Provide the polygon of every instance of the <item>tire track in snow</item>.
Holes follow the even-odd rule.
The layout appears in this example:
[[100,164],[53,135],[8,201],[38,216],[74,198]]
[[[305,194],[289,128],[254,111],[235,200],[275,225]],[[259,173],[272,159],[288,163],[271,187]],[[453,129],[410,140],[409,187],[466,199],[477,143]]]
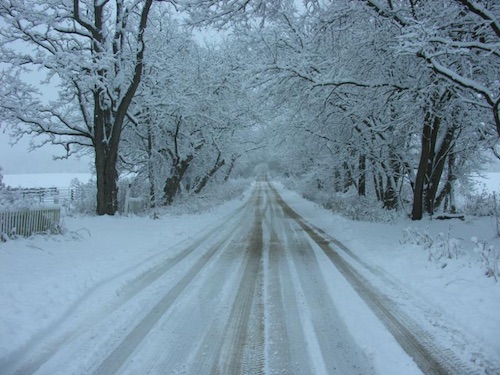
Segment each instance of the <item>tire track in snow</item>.
[[300,325],[295,294],[287,286],[293,285],[283,255],[283,250],[277,235],[277,229],[276,207],[272,203],[270,213],[270,225],[265,227],[265,235],[266,243],[264,249],[265,310],[265,317],[266,367],[271,374],[308,374],[304,367],[308,365],[307,361],[300,361],[301,353],[292,346],[290,342],[305,342]]
[[210,374],[259,374],[264,373],[264,337],[262,296],[261,292],[262,272],[263,237],[262,226],[263,209],[261,207],[261,195],[256,203],[256,209],[251,234],[248,243],[244,270],[230,315],[222,336],[223,340],[215,357],[215,361],[211,369]]
[[[473,374],[477,372],[469,366],[458,359],[451,350],[441,348],[435,344],[435,340],[430,333],[422,331],[418,325],[371,285],[369,281],[358,272],[331,247],[331,240],[321,235],[287,204],[283,200],[275,188],[269,183],[277,201],[285,213],[299,225],[323,251],[330,260],[382,322],[409,356],[413,358],[415,362],[422,372],[429,375],[440,375]],[[342,248],[356,259],[360,259],[342,244]],[[366,268],[372,270],[371,266]],[[335,239],[334,243],[339,244]],[[379,273],[375,270],[371,271]]]
[[217,259],[212,262],[212,266],[206,269],[198,276],[186,295],[175,306],[176,313],[163,318],[163,322],[158,328],[162,332],[151,334],[152,345],[147,345],[146,353],[142,351],[135,353],[133,357],[143,361],[145,356],[147,361],[155,357],[155,353],[151,354],[151,348],[161,348],[156,354],[158,358],[154,359],[145,372],[141,367],[141,373],[156,374],[205,374],[210,373],[223,340],[221,333],[225,330],[236,296],[237,290],[234,285],[240,285],[242,275],[247,263],[247,243],[251,232],[253,221],[253,212],[249,209],[245,214],[248,218],[248,225],[241,225],[225,245]]
[[307,351],[309,355],[308,361],[311,365],[308,371],[312,374],[340,374],[370,374],[374,372],[370,361],[356,344],[338,314],[331,298],[328,293],[328,288],[320,270],[318,261],[304,233],[293,220],[287,220],[288,217],[281,208],[282,221],[283,226],[279,232],[284,236],[281,248],[283,255],[286,259],[291,276],[291,284],[295,291],[297,300],[301,306],[299,313],[300,323],[305,337],[303,351]]
[[[326,292],[326,285],[319,285],[320,272],[315,256],[302,232],[298,232],[283,217],[283,212],[266,188],[264,198],[269,208],[267,217],[261,208],[256,212],[247,250],[244,269],[227,323],[222,330],[220,326],[212,324],[194,358],[203,358],[202,362],[189,369],[186,373],[237,374],[285,373],[290,374],[368,374],[372,372],[368,361],[354,343],[343,323],[331,315],[335,310]],[[297,256],[301,251],[305,252],[307,259],[316,265],[316,269],[303,268],[305,259]]]
[[[154,261],[161,253],[156,254],[133,266],[96,284],[91,288],[77,301],[70,307],[62,317],[35,336],[28,344],[21,348],[1,364],[2,371],[10,374],[21,375],[33,374],[45,363],[57,355],[60,350],[87,333],[91,327],[99,325],[104,317],[114,313],[135,297],[160,279],[175,267],[192,255],[205,243],[216,240],[222,230],[236,229],[243,223],[246,210],[253,205],[261,187],[256,187],[248,201],[241,207],[237,209],[227,217],[210,227],[203,230],[193,239],[186,239],[170,249],[180,249],[173,257],[169,256],[125,284],[111,301],[105,305],[91,312],[75,325],[72,321],[74,315],[84,304],[97,305],[91,300],[98,291],[112,285],[122,278],[136,269]],[[183,244],[188,246],[182,250]]]
[[[184,276],[153,308],[140,323],[136,325],[133,329],[109,355],[104,360],[94,372],[95,375],[109,375],[116,374],[122,366],[137,348],[152,329],[166,312],[187,288],[190,284],[207,265],[209,260],[219,251],[223,249],[223,245],[227,242],[231,240],[234,234],[234,230],[228,230],[226,227],[223,238],[214,245],[200,258],[196,262]],[[250,201],[257,205],[260,203],[260,185],[254,192]],[[242,224],[238,221],[235,227],[236,229]]]

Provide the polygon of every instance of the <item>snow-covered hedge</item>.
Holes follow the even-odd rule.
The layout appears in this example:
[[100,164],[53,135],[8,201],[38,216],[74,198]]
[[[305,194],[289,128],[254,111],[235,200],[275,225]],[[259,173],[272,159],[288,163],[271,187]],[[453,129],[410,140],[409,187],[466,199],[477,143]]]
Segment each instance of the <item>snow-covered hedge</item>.
[[207,185],[207,187],[199,194],[181,195],[175,199],[173,205],[162,209],[170,213],[196,213],[209,210],[230,200],[242,197],[244,192],[251,186],[253,179],[237,178],[239,179],[230,179],[224,183]]
[[469,215],[478,216],[494,216],[499,214],[498,201],[498,196],[494,193],[489,193],[484,190],[480,192],[473,192],[467,193],[464,197],[464,212]]
[[72,179],[70,186],[71,194],[70,201],[68,204],[67,210],[70,212],[74,212],[88,214],[94,214],[96,211],[96,198],[97,192],[95,180],[93,179],[86,183],[83,183],[77,179]]
[[356,192],[351,190],[345,193],[339,193],[327,188],[323,187],[320,190],[315,182],[307,179],[297,180],[288,179],[282,182],[286,187],[299,193],[305,198],[350,219],[359,221],[386,222],[392,221],[404,213],[386,210],[384,210],[382,203],[371,197],[359,197]]

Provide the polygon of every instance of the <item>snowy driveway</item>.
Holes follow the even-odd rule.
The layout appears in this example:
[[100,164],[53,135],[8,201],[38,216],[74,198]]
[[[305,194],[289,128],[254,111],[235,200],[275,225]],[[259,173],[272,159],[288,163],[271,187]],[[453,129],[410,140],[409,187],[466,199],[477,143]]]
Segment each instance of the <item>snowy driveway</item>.
[[369,273],[387,288],[397,288],[383,273],[370,267],[341,244],[307,222],[289,207],[267,181],[258,181],[248,202],[203,233],[197,235],[174,255],[157,264],[132,282],[125,283],[118,294],[107,293],[105,283],[93,289],[80,302],[78,310],[89,312],[82,315],[69,314],[56,325],[52,331],[39,337],[29,350],[21,351],[8,364],[6,374],[199,374],[446,374],[476,373],[475,369],[458,359],[450,349],[441,347],[432,334],[424,331],[400,308],[364,276]]

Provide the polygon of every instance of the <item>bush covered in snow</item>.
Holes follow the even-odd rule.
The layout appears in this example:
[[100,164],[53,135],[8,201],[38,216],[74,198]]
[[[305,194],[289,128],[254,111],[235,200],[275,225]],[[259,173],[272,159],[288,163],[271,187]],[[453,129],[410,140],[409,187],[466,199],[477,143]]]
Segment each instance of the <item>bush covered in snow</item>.
[[436,237],[432,238],[428,233],[428,230],[423,232],[415,228],[410,227],[403,230],[403,236],[400,242],[403,243],[408,243],[418,245],[422,247],[428,251],[428,257],[429,261],[440,261],[443,259],[458,259],[463,253],[461,240],[456,238],[451,237],[449,230],[447,234],[442,233],[438,233]]
[[21,196],[21,194],[18,190],[14,190],[4,187],[0,187],[0,209],[5,211],[6,210],[10,211],[15,210],[24,210],[39,204],[35,198],[31,197]]
[[85,183],[82,182],[77,179],[73,179],[70,184],[70,195],[71,193],[70,201],[67,208],[70,212],[74,212],[88,214],[94,214],[96,211],[96,196],[97,192],[95,180],[91,179],[89,182]]
[[318,184],[314,179],[288,179],[283,182],[284,186],[301,194],[304,198],[316,203],[327,209],[331,210],[347,218],[358,221],[385,222],[390,222],[400,217],[404,213],[394,210],[387,210],[383,208],[383,204],[372,196],[359,196],[356,191],[350,190],[344,193],[334,191]]
[[19,199],[19,196],[15,192],[8,189],[3,181],[3,176],[2,169],[0,166],[0,210],[8,210],[16,208],[16,205],[23,204],[23,201]]
[[[403,234],[399,243],[416,245],[427,251],[429,261],[437,263],[442,267],[446,267],[447,263],[444,260],[458,259],[468,253],[463,247],[463,240],[455,238],[450,235],[451,229],[447,234],[439,233],[434,237],[430,236],[427,230],[423,231],[412,227],[408,227],[403,230]],[[480,240],[476,237],[472,237],[471,241],[474,246],[469,253],[473,260],[473,264],[479,265],[487,277],[493,277],[497,282],[500,275],[500,250],[489,244],[484,240]]]
[[464,212],[469,215],[478,216],[492,216],[497,214],[498,198],[495,193],[489,193],[484,190],[480,192],[469,192],[464,195]]
[[497,282],[500,275],[500,250],[495,248],[484,240],[478,240],[477,237],[472,237],[471,240],[475,245],[474,252],[479,255],[485,275],[488,277],[493,277]]
[[[128,190],[129,197],[141,199],[139,203],[135,205],[132,213],[157,216],[163,212],[176,213],[192,213],[204,211],[221,204],[228,200],[236,198],[242,195],[245,190],[251,185],[252,179],[229,179],[227,182],[218,184],[208,184],[204,190],[199,194],[191,193],[184,193],[177,196],[171,206],[164,206],[162,200],[157,197],[156,208],[151,207],[149,196],[149,186],[148,181],[133,175],[128,175],[121,178],[118,182],[118,212],[122,214],[126,212],[125,205]],[[92,180],[87,183],[83,183],[76,179],[71,182],[70,188],[72,196],[67,208],[68,212],[87,214],[94,214],[96,210],[96,196],[97,192],[95,180]]]
[[161,211],[178,214],[185,213],[196,213],[209,210],[229,200],[235,199],[243,196],[243,194],[249,187],[253,179],[240,178],[236,179],[230,179],[226,182],[222,184],[210,184],[199,194],[187,194],[178,196],[174,201],[173,205],[161,208]]

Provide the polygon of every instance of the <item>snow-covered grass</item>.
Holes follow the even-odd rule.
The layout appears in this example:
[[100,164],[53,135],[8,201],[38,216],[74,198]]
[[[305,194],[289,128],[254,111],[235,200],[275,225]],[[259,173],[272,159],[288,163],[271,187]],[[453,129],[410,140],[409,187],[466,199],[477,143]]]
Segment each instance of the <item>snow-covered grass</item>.
[[87,293],[95,287],[114,278],[111,287],[117,294],[122,285],[146,271],[157,261],[174,255],[178,243],[189,240],[192,236],[243,204],[240,197],[216,208],[197,214],[187,214],[163,215],[160,219],[154,220],[148,217],[125,217],[121,216],[107,217],[88,216],[66,217],[62,220],[66,233],[62,235],[38,235],[28,238],[0,243],[0,337],[0,370],[3,359],[18,348],[24,345],[38,333],[50,329],[51,325],[73,309],[74,305]]

